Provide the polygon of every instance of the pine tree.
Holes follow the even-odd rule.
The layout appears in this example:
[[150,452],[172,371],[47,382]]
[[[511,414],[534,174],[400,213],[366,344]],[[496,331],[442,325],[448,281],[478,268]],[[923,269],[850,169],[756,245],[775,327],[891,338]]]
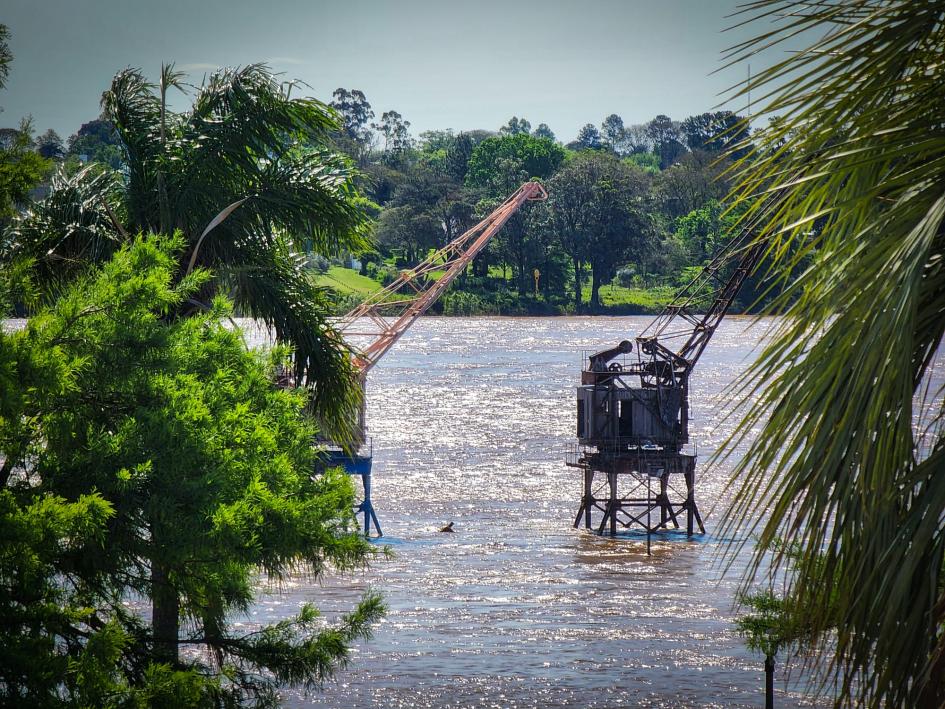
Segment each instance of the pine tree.
[[[229,304],[219,297],[202,316],[176,317],[180,304],[210,277],[200,269],[183,278],[177,269],[182,240],[151,237],[123,246],[100,271],[80,281],[18,333],[0,335],[0,534],[5,541],[0,559],[0,702],[45,706],[61,704],[108,706],[123,703],[197,705],[268,704],[281,683],[314,687],[345,662],[350,642],[365,636],[382,611],[380,599],[371,593],[335,626],[322,626],[315,608],[306,604],[296,617],[243,634],[233,632],[228,619],[246,612],[253,602],[258,572],[277,580],[296,570],[315,578],[326,568],[352,569],[367,563],[372,549],[358,533],[352,512],[353,488],[341,472],[313,478],[315,424],[305,413],[307,393],[276,388],[272,374],[286,352],[248,352],[238,331],[229,326]],[[136,597],[151,603],[151,614],[130,610],[125,604]],[[204,647],[205,653],[181,652],[182,647]]]

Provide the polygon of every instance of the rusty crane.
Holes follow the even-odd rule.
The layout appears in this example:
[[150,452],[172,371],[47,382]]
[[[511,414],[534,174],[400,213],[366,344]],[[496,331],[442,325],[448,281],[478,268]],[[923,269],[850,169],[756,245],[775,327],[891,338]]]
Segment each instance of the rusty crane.
[[[480,222],[414,267],[403,271],[398,278],[383,289],[373,294],[343,317],[337,327],[351,349],[354,362],[363,391],[368,372],[390,349],[418,318],[426,312],[514,214],[528,201],[539,201],[548,198],[545,189],[538,181],[529,181],[522,185],[491,213]],[[352,454],[337,446],[330,446],[325,463],[329,466],[343,466],[349,473],[361,476],[364,493],[357,512],[364,515],[364,532],[369,535],[373,526],[380,537],[382,533],[371,499],[372,453]],[[356,429],[354,447],[362,447],[366,439],[364,400],[363,396]]]
[[[753,229],[749,224],[688,284],[682,288],[659,316],[632,342],[628,340],[588,357],[577,392],[577,447],[568,455],[567,465],[583,470],[583,494],[574,525],[616,535],[618,527],[642,529],[648,535],[671,524],[679,529],[679,518],[685,514],[687,535],[693,535],[695,526],[705,532],[695,497],[696,452],[686,447],[689,442],[689,382],[691,373],[744,282],[757,265],[764,247],[752,239]],[[708,301],[708,306],[702,314],[696,311]],[[602,513],[598,522],[593,519],[595,511]]]

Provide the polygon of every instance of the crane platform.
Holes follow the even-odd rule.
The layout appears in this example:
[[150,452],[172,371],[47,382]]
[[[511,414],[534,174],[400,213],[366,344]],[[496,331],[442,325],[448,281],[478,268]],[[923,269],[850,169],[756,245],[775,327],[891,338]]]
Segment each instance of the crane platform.
[[355,509],[356,517],[363,514],[363,529],[366,536],[370,536],[373,528],[379,538],[383,535],[372,501],[372,483],[371,479],[373,463],[373,447],[369,446],[367,455],[361,454],[350,454],[342,449],[330,448],[322,453],[318,465],[319,469],[323,469],[340,467],[349,475],[354,475],[360,477],[363,491],[362,500]]
[[[678,529],[680,516],[685,515],[687,536],[706,531],[695,500],[696,456],[689,443],[689,377],[748,275],[756,269],[766,247],[754,239],[754,225],[766,215],[763,209],[686,285],[677,292],[669,305],[632,342],[628,339],[585,359],[577,392],[576,447],[564,462],[583,471],[582,501],[573,524],[616,536],[619,527],[641,529],[649,536],[671,524]],[[603,514],[598,524],[593,521],[595,511]]]

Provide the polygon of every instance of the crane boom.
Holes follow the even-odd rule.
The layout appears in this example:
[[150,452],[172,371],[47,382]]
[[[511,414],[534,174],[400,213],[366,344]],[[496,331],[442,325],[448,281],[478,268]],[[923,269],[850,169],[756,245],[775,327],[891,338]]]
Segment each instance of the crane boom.
[[[525,183],[484,219],[413,268],[403,271],[395,281],[369,297],[343,317],[337,327],[351,349],[358,382],[362,390],[361,400],[347,442],[326,441],[328,449],[321,464],[323,468],[341,466],[350,474],[360,475],[365,495],[355,512],[364,516],[364,533],[369,536],[373,525],[378,535],[383,535],[371,498],[371,480],[372,454],[360,452],[366,441],[364,389],[368,372],[412,325],[441,295],[526,201],[544,200],[548,197],[545,189],[537,180]],[[433,272],[442,272],[437,279]]]
[[[690,374],[750,273],[754,270],[763,251],[763,244],[751,242],[752,228],[746,227],[700,271],[698,275],[676,293],[672,300],[656,318],[636,337],[640,355],[647,355],[670,364],[670,370],[677,380]],[[707,294],[711,297],[711,305],[702,313],[696,313],[694,309],[705,302]],[[725,268],[734,260],[735,268],[725,276]],[[674,349],[667,345],[680,341],[683,343]]]
[[[547,196],[545,189],[538,181],[529,181],[521,186],[487,217],[413,268],[403,271],[397,279],[383,289],[373,294],[343,317],[338,327],[354,351],[354,360],[362,375],[367,373],[419,317],[423,315],[511,217],[527,201],[545,200]],[[357,347],[351,338],[367,338],[366,346]],[[432,273],[441,271],[439,278],[433,278]]]

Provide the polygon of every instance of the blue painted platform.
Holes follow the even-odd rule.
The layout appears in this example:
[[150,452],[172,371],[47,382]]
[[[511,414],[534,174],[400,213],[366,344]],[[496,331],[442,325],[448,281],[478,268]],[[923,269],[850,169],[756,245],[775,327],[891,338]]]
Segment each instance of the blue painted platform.
[[371,487],[372,455],[349,455],[344,450],[331,449],[321,452],[320,468],[342,467],[349,475],[357,475],[361,478],[363,490],[363,500],[355,509],[356,515],[363,513],[364,517],[363,527],[365,536],[370,537],[372,525],[376,531],[378,537],[384,536],[373,507],[371,497]]
[[351,456],[340,450],[328,450],[323,453],[324,467],[328,468],[333,467],[343,467],[348,474],[363,475],[370,475],[372,468],[372,456],[357,455]]

